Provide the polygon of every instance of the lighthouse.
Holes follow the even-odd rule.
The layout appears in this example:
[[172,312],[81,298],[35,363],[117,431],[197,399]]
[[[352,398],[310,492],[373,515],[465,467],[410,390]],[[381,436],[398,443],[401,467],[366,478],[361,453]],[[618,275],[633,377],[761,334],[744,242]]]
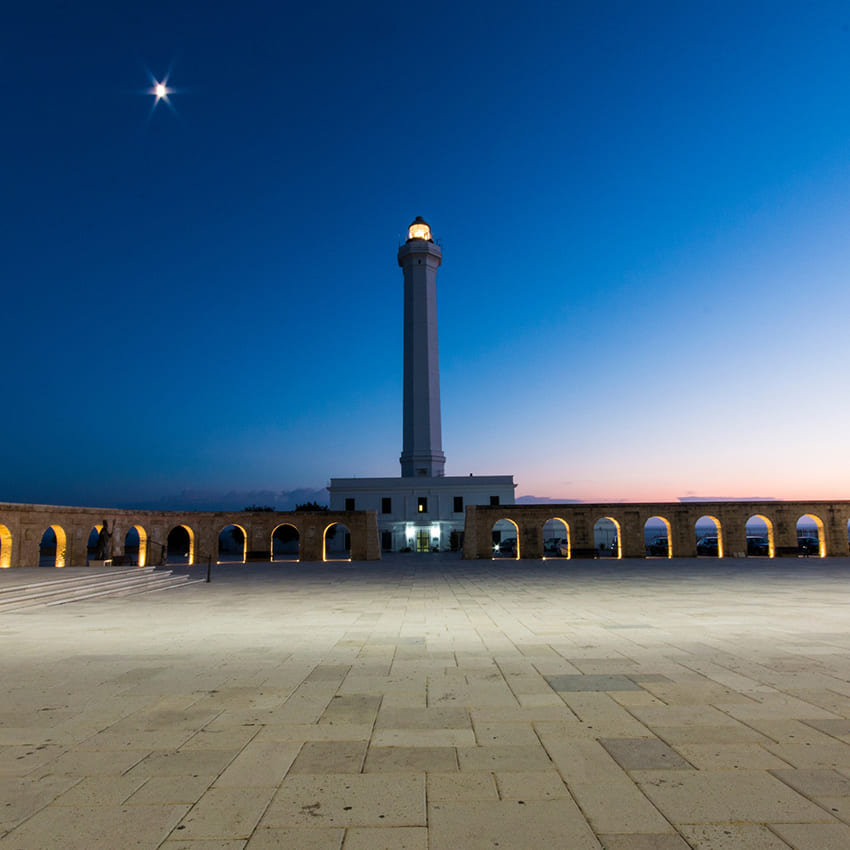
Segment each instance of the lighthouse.
[[403,272],[403,399],[401,473],[399,477],[365,477],[331,478],[328,490],[331,510],[371,510],[377,513],[381,550],[427,553],[459,549],[463,542],[465,510],[468,505],[513,504],[515,487],[512,475],[478,475],[446,476],[442,444],[436,279],[442,260],[442,249],[433,239],[430,226],[420,215],[408,227],[406,241],[398,248],[397,261]]
[[408,238],[398,251],[398,264],[403,269],[404,287],[403,409],[403,448],[400,460],[402,478],[444,476],[445,456],[442,450],[436,287],[436,274],[442,260],[442,250],[432,239],[430,226],[418,215],[408,228]]

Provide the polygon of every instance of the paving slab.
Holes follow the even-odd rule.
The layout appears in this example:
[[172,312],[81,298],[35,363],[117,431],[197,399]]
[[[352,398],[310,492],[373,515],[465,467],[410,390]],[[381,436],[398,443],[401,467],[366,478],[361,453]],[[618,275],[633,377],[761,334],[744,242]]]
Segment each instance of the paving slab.
[[307,774],[329,774],[346,773],[357,774],[361,772],[367,748],[365,741],[316,741],[304,743],[288,771],[288,775]]
[[0,839],[0,848],[12,848],[24,850],[61,846],[62,850],[87,850],[110,847],[133,848],[154,848],[164,841],[186,812],[187,806],[148,806],[142,807],[120,806],[47,806]]
[[255,786],[248,788],[220,788],[214,787],[205,792],[176,828],[180,833],[180,838],[185,840],[242,838],[248,840],[276,789]]
[[660,740],[648,738],[598,738],[599,742],[619,765],[626,770],[653,769],[668,769],[672,770],[687,769],[692,766],[674,750]]
[[191,775],[159,775],[145,779],[144,783],[131,795],[124,802],[129,805],[182,804],[193,804],[199,800],[215,780],[215,774],[195,774]]
[[481,801],[435,802],[429,806],[428,822],[429,850],[491,850],[506,843],[512,850],[539,850],[543,847],[567,847],[571,850],[599,850],[600,845],[577,806],[571,800],[537,801],[507,801]]
[[846,850],[850,845],[850,826],[843,824],[776,824],[771,827],[779,837],[786,841],[796,850]]
[[647,833],[654,834],[673,833],[674,829],[668,821],[637,787],[631,784],[618,785],[613,793],[611,787],[602,785],[569,784],[570,790],[591,826],[597,834],[624,834]]
[[794,767],[803,768],[850,769],[850,745],[835,741],[832,745],[794,744],[764,744],[765,748],[775,755]]
[[816,799],[821,797],[850,796],[850,777],[833,770],[825,769],[805,769],[797,770],[781,769],[779,770],[771,770],[772,775],[776,777],[800,793],[808,797]]
[[792,847],[766,826],[754,824],[706,824],[682,825],[678,828],[694,850],[788,850]]
[[[429,801],[482,800],[494,800],[499,798],[499,791],[492,773],[471,772],[467,773],[450,773],[428,772],[427,777],[427,797]],[[516,774],[522,777],[526,774]]]
[[532,745],[509,745],[483,746],[471,748],[458,748],[457,753],[459,765],[462,771],[486,770],[491,771],[513,771],[546,770],[552,768],[552,763],[545,749],[538,742]]
[[4,834],[54,801],[81,781],[79,778],[46,775],[32,778],[8,777],[0,777],[0,800],[4,801],[0,807],[0,835]]
[[438,747],[370,746],[363,769],[363,773],[397,773],[444,772],[458,769],[457,751],[452,747]]
[[[345,829],[290,829],[258,828],[245,846],[246,850],[283,850],[283,848],[293,848],[293,850],[341,850],[345,834]],[[162,850],[171,850],[165,845]],[[191,846],[186,850],[192,850]]]
[[229,565],[212,578],[170,596],[109,598],[0,615],[5,651],[0,667],[5,689],[0,725],[0,847],[42,849],[61,833],[64,847],[132,846],[169,850],[237,850],[293,846],[303,850],[437,850],[502,846],[621,850],[803,850],[850,846],[850,624],[850,559],[808,560],[803,574],[795,561],[617,562],[465,562],[454,556],[391,556],[375,564]]
[[566,675],[547,676],[546,679],[552,689],[558,692],[580,692],[635,691],[642,690],[641,686],[624,675]]
[[671,822],[678,824],[709,822],[829,822],[834,819],[821,807],[814,804],[766,772],[722,770],[708,772],[692,771],[635,771],[633,775],[642,791]]
[[565,798],[570,796],[565,784],[560,775],[554,770],[504,772],[496,772],[495,777],[500,799],[507,800],[547,800]]
[[428,829],[423,827],[363,828],[354,827],[347,829],[345,837],[345,850],[428,850]]
[[690,846],[678,835],[666,833],[652,834],[631,833],[633,834],[600,834],[598,837],[605,850],[691,850]]
[[310,775],[294,776],[284,781],[263,817],[261,825],[269,827],[308,826],[334,827],[365,826],[377,827],[404,826],[425,826],[425,774],[361,774],[357,775]]

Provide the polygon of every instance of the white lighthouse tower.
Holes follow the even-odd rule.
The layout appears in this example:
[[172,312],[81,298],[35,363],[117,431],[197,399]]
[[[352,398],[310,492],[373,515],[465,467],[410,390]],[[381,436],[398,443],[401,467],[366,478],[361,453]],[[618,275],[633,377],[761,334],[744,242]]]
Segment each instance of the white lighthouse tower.
[[419,215],[408,227],[407,239],[399,248],[397,257],[404,279],[403,432],[400,478],[332,478],[328,489],[331,510],[376,510],[382,550],[432,552],[458,548],[462,545],[465,511],[468,505],[513,504],[515,486],[512,475],[488,475],[446,476],[442,443],[436,290],[436,276],[442,260],[442,249],[434,242],[427,222]]
[[408,239],[398,250],[398,262],[404,277],[404,334],[403,449],[400,459],[402,477],[440,477],[444,476],[445,458],[442,449],[436,289],[436,275],[442,259],[442,250],[432,239],[430,226],[418,215],[408,230]]

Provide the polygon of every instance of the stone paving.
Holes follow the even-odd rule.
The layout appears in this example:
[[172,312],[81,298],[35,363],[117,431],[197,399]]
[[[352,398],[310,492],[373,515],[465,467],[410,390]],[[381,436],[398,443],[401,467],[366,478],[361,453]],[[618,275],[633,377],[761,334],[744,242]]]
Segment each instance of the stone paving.
[[[568,850],[829,850],[850,845],[850,559],[465,562],[451,556],[398,555],[378,563],[214,566],[212,582],[145,596],[102,599],[1,614],[3,695],[0,711],[0,849],[159,848],[163,850],[456,850],[564,848]],[[8,570],[0,582],[21,581],[22,570]]]

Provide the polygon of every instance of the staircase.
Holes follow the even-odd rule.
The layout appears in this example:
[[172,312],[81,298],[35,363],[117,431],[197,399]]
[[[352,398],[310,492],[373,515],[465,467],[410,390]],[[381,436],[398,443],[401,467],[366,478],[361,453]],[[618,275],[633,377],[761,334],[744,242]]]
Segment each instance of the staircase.
[[44,606],[51,606],[103,597],[124,596],[149,593],[173,589],[196,583],[201,580],[190,580],[187,574],[173,575],[171,571],[157,570],[153,567],[120,569],[110,568],[91,572],[87,569],[71,576],[4,586],[0,585],[0,612]]

